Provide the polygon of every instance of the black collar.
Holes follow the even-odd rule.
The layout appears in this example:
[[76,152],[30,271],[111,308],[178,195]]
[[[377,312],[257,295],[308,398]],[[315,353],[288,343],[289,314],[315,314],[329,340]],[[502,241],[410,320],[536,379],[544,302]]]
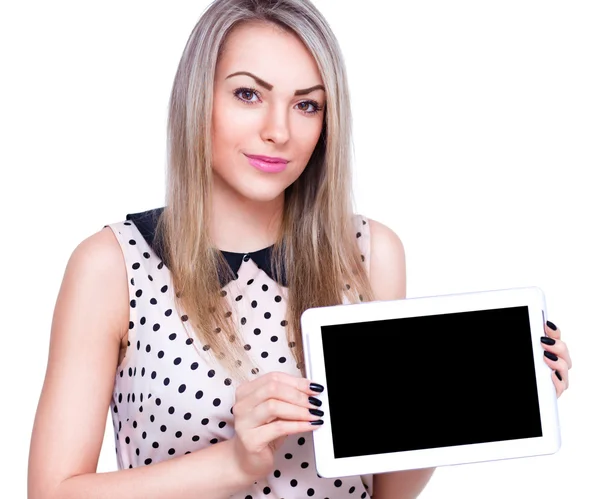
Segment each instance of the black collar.
[[[225,258],[236,277],[242,262],[252,259],[259,269],[263,270],[271,279],[278,282],[283,286],[287,286],[287,281],[284,269],[280,280],[275,274],[275,270],[271,264],[271,257],[274,246],[270,246],[250,253],[237,253],[220,250],[222,254]],[[126,215],[126,220],[133,222],[146,241],[164,263],[168,267],[162,247],[161,243],[156,236],[156,229],[158,220],[165,207],[161,207],[143,212]],[[220,287],[224,287],[231,279],[225,273],[219,272]]]

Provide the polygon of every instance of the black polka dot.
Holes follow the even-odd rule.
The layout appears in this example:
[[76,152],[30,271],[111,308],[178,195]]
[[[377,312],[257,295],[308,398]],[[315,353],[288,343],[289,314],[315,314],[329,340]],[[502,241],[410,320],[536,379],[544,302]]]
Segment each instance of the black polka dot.
[[278,359],[279,363],[284,363],[286,362],[286,358],[285,357],[281,357]]
[[245,346],[244,344],[244,348],[247,352],[248,351],[251,349],[251,345],[247,344]]
[[203,397],[203,392],[202,390],[198,390],[195,395],[195,398],[199,400],[200,399]]
[[168,287],[169,286],[165,285],[161,288],[161,291],[162,293],[166,293],[167,289],[168,291]]
[[221,402],[222,401],[218,398],[215,398],[213,401],[213,405],[216,407],[220,406]]
[[174,455],[176,451],[175,450],[174,448],[170,448],[168,451],[169,456],[170,455]]
[[334,485],[339,488],[340,486],[341,488],[342,482],[342,481],[338,479],[334,481]]
[[181,317],[181,321],[184,322],[188,321],[188,316],[186,315],[182,315]]
[[161,404],[161,400],[160,398],[156,398],[155,400],[155,404],[158,406],[162,405]]
[[165,378],[163,382],[165,386],[168,386],[170,384],[170,380],[167,376],[167,378]]
[[138,289],[135,294],[137,298],[141,297],[143,293],[144,292],[140,289]]
[[271,489],[269,487],[265,487],[263,490],[263,492],[266,496],[267,495],[271,493]]
[[193,363],[192,363],[190,367],[192,371],[193,370],[196,370],[199,366],[200,365],[196,362],[195,362]]
[[218,427],[221,429],[225,427],[227,423],[225,421],[221,421],[220,423],[219,421]]
[[172,414],[170,415],[174,414],[175,410],[176,409],[172,406],[170,406],[168,410],[169,414]]
[[282,298],[281,296],[277,295],[277,297],[276,295],[274,299],[277,303],[281,302]]
[[188,338],[185,343],[187,344],[185,345],[191,345],[194,341],[194,339],[192,338]]
[[305,443],[305,439],[304,437],[300,437],[298,440],[298,445],[304,445]]
[[151,464],[152,463],[152,459],[148,458],[143,462],[147,465]]
[[365,493],[364,491],[361,495],[361,499],[365,499],[367,495],[366,491]]
[[246,324],[247,320],[245,317],[242,317],[241,320],[241,324],[244,325]]
[[177,431],[175,434],[176,438],[180,438],[182,437],[182,433],[181,431]]
[[278,470],[274,470],[274,475],[277,479],[278,478],[281,476],[281,472]]
[[232,384],[232,380],[230,378],[226,378],[224,381],[224,383],[226,386],[230,386]]
[[259,335],[261,334],[261,330],[259,328],[255,328],[253,332],[254,332],[255,335]]
[[266,292],[267,290],[268,292],[269,287],[268,289],[268,285],[264,284],[262,286],[262,290]]
[[267,358],[268,356],[268,352],[264,351],[261,353],[261,357],[263,358]]
[[163,352],[162,350],[158,352],[158,358],[161,359],[164,357],[164,350]]
[[214,444],[218,443],[218,439],[216,438],[214,438],[210,440],[211,445],[212,444]]
[[179,365],[181,363],[182,359],[180,357],[176,357],[178,358],[175,358],[173,362],[175,366],[176,365]]
[[184,414],[184,419],[187,420],[191,419],[192,416],[191,413],[187,412],[189,413]]
[[271,342],[276,342],[278,341],[278,337],[277,336],[273,336],[270,338]]
[[145,349],[148,354],[151,350],[151,346],[152,345],[148,344]]
[[137,262],[132,265],[133,270],[138,270],[140,267],[140,263]]
[[169,336],[169,340],[173,341],[174,340],[175,340],[177,336],[176,333],[171,333]]
[[235,301],[239,302],[242,298],[243,297],[242,295],[238,295],[235,299]]
[[355,487],[353,486],[349,489],[349,493],[351,494],[355,491]]
[[209,422],[209,419],[208,418],[204,418],[203,420],[202,418],[201,424],[206,426]]
[[264,317],[266,318],[264,319],[269,319],[271,317],[271,313],[269,312],[265,312]]
[[157,442],[153,442],[152,447],[156,449],[157,448],[159,448],[159,443]]
[[151,298],[150,301],[150,302],[152,305],[156,305],[157,304],[157,300],[155,298]]
[[155,379],[157,375],[156,371],[153,371],[151,374],[151,378],[154,379]]
[[284,327],[288,325],[288,321],[286,320],[282,320],[280,323],[280,325]]
[[290,484],[292,487],[296,487],[298,483],[296,479],[292,479],[290,482]]
[[209,370],[208,373],[207,372],[209,378],[211,378],[215,376],[215,371],[213,370]]
[[160,427],[160,431],[164,433],[165,431],[166,433],[167,429],[166,425],[161,425]]
[[184,393],[186,389],[186,385],[185,384],[181,384],[178,389],[179,393]]
[[309,496],[313,496],[315,492],[314,489],[310,488],[307,491],[307,495]]
[[165,311],[165,316],[169,317],[172,313],[172,309],[169,309]]
[[292,459],[293,455],[290,453],[286,453],[284,457],[289,460],[290,459]]
[[308,462],[305,462],[301,463],[301,468],[304,469],[308,468],[309,467],[309,463]]

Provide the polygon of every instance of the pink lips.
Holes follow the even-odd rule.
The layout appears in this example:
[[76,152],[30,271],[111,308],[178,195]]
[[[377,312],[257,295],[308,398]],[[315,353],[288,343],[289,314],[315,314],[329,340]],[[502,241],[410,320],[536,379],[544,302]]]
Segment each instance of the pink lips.
[[268,172],[275,173],[283,171],[286,167],[288,160],[281,158],[265,156],[255,155],[246,155],[250,164],[256,168],[264,172]]

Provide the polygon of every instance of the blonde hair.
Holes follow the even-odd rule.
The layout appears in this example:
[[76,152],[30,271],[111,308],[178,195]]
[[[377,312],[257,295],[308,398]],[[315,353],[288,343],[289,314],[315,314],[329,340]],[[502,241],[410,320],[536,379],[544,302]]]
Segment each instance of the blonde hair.
[[305,45],[316,61],[326,90],[327,104],[321,136],[304,172],[285,192],[283,218],[278,239],[272,251],[272,264],[277,276],[281,276],[283,259],[288,288],[287,337],[298,367],[305,376],[299,315],[308,308],[341,304],[345,295],[349,302],[372,301],[372,291],[352,226],[353,206],[351,171],[351,124],[350,101],[345,65],[336,39],[323,16],[309,0],[216,0],[205,11],[191,33],[176,72],[169,105],[168,127],[166,204],[156,228],[166,262],[172,274],[178,303],[201,342],[211,355],[239,379],[246,379],[259,373],[242,342],[228,305],[220,294],[219,270],[235,277],[223,256],[211,243],[208,230],[212,180],[211,159],[211,119],[213,107],[213,86],[217,61],[229,33],[241,23],[254,22],[271,23],[296,35]]

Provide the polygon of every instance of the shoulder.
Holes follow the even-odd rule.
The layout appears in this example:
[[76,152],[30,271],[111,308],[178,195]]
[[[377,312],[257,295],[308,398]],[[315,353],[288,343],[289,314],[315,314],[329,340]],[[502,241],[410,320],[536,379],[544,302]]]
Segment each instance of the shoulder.
[[75,248],[69,258],[65,272],[62,287],[67,296],[77,296],[76,301],[84,301],[88,305],[104,312],[109,323],[118,334],[124,334],[123,327],[128,321],[128,296],[127,273],[122,248],[111,228],[107,226],[83,240]]
[[370,281],[377,300],[387,300],[402,299],[406,297],[406,274],[405,251],[403,243],[399,236],[390,228],[382,223],[369,218],[368,222],[370,230]]

